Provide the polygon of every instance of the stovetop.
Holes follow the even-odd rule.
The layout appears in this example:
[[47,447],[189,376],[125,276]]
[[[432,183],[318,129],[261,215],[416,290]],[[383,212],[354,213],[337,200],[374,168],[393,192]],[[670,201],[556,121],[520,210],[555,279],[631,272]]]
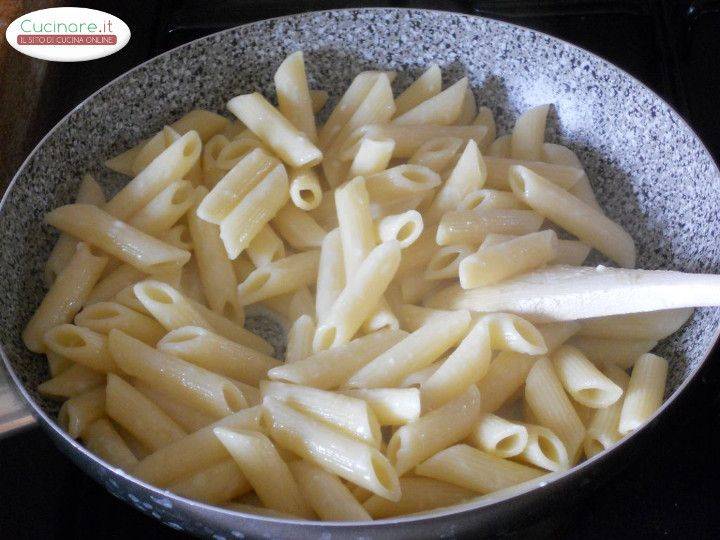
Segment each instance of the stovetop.
[[[26,144],[27,150],[74,105],[111,79],[152,56],[196,38],[243,23],[302,11],[354,7],[394,6],[447,10],[496,18],[543,31],[586,48],[630,72],[668,100],[690,122],[718,160],[720,150],[720,0],[554,0],[458,0],[381,2],[377,1],[285,0],[111,0],[72,2],[76,6],[92,7],[113,13],[127,22],[134,33],[128,46],[109,60],[50,65],[40,103]],[[517,538],[640,538],[647,537],[694,538],[717,537],[720,526],[720,470],[715,462],[720,450],[720,365],[712,360],[662,421],[649,451],[628,464],[627,469],[601,485],[584,486],[581,493],[573,493],[567,505],[542,521],[513,535]],[[76,468],[53,447],[45,435],[37,430],[0,442],[0,538],[179,538],[181,534],[166,528],[113,498]]]

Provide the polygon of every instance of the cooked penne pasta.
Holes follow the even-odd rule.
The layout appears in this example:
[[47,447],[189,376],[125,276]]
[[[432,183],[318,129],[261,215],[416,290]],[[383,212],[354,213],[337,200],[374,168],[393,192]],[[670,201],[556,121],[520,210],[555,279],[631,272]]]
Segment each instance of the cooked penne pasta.
[[455,123],[459,116],[463,105],[464,98],[468,88],[468,80],[466,77],[461,79],[443,91],[421,102],[409,110],[399,115],[393,120],[393,124],[400,125],[432,124],[433,125],[449,125]]
[[322,243],[318,267],[315,302],[316,316],[318,323],[324,322],[330,312],[333,305],[345,286],[345,275],[342,242],[339,229],[334,229],[325,236]]
[[137,459],[122,438],[107,419],[100,418],[88,426],[81,435],[81,439],[89,451],[98,456],[112,466],[128,471],[131,468],[137,464]]
[[[543,150],[544,160],[553,164],[570,166],[578,168],[582,168],[582,164],[575,153],[567,147],[560,145],[549,143],[544,143]],[[569,189],[571,193],[590,206],[602,212],[603,210],[597,201],[589,180],[586,174],[584,174],[573,187]]]
[[126,264],[122,264],[110,272],[105,274],[96,284],[90,293],[86,302],[87,306],[95,303],[109,301],[121,291],[125,288],[143,280],[146,274],[131,265]]
[[376,448],[380,447],[381,438],[380,427],[377,419],[368,404],[360,399],[336,393],[305,386],[301,386],[274,381],[260,381],[260,388],[263,399],[270,397],[282,401],[291,407],[326,424],[348,436]]
[[323,90],[317,90],[311,89],[310,92],[311,101],[312,103],[313,113],[317,114],[323,109],[326,104],[328,100],[329,96],[328,92]]
[[173,182],[152,199],[149,203],[134,214],[128,221],[129,225],[147,234],[155,236],[171,228],[188,210],[193,203],[193,188],[190,182],[182,180]]
[[558,187],[570,191],[578,184],[585,174],[581,167],[549,164],[541,161],[533,161],[490,156],[484,156],[487,173],[487,187],[499,190],[511,190],[510,178],[512,168],[516,166],[522,166],[539,175]]
[[71,398],[64,402],[59,411],[58,416],[58,423],[71,437],[77,439],[91,424],[105,415],[105,387],[100,387]]
[[342,385],[357,371],[376,357],[403,339],[408,334],[398,330],[384,329],[330,349],[317,352],[305,359],[273,368],[267,372],[269,379],[309,386],[322,389],[333,389]]
[[720,302],[720,278],[713,275],[693,274],[662,270],[638,270],[620,269],[601,266],[590,267],[550,266],[498,284],[465,291],[458,286],[452,286],[440,291],[427,301],[427,306],[439,309],[465,309],[484,312],[504,311],[513,312],[535,321],[556,321],[584,319],[594,317],[688,307],[713,305]]
[[280,65],[274,75],[274,81],[278,102],[278,109],[295,127],[309,137],[311,141],[317,140],[317,134],[311,96],[306,76],[304,59],[302,51],[297,51],[286,58]]
[[366,186],[372,205],[371,210],[374,215],[383,215],[409,209],[415,206],[434,188],[440,184],[440,176],[429,168],[416,165],[406,164],[394,167],[367,177]]
[[495,357],[491,363],[485,376],[479,381],[477,385],[482,397],[482,411],[487,412],[495,412],[522,387],[532,367],[538,358],[523,354],[508,351],[504,351]]
[[260,336],[253,333],[236,323],[211,310],[202,304],[192,301],[192,305],[195,309],[210,325],[209,329],[213,330],[218,334],[239,344],[244,345],[265,354],[272,354],[275,348],[268,342]]
[[484,127],[488,130],[483,141],[477,143],[483,152],[485,152],[491,142],[495,140],[496,136],[496,125],[493,113],[491,109],[485,106],[478,107],[477,115],[472,123],[475,125],[479,125]]
[[479,245],[484,239],[486,235],[492,233],[515,234],[522,235],[537,231],[541,226],[543,219],[540,215],[530,210],[495,209],[480,211],[454,211],[444,214],[437,229],[436,240],[438,245],[466,244]]
[[107,349],[107,338],[103,335],[86,328],[69,324],[64,324],[53,328],[47,332],[44,337],[45,346],[51,351],[79,364],[99,372],[115,372],[117,369]]
[[358,148],[348,172],[348,177],[353,178],[357,176],[367,176],[378,173],[386,169],[392,157],[396,143],[391,139],[379,139],[363,138],[360,142]]
[[288,311],[291,320],[295,320],[304,315],[310,316],[312,318],[315,312],[314,307],[314,299],[308,287],[301,287],[292,294]]
[[472,124],[477,114],[477,104],[472,90],[468,87],[465,92],[459,115],[455,122],[458,125],[465,125]]
[[397,273],[397,278],[402,278],[418,274],[420,270],[425,268],[437,250],[438,246],[435,241],[435,231],[433,227],[424,227],[423,232],[417,240],[409,247],[403,251],[401,263]]
[[580,328],[580,323],[573,321],[568,321],[566,322],[562,322],[550,323],[536,326],[537,329],[541,334],[546,345],[548,352],[552,352],[576,334]]
[[187,225],[181,224],[173,227],[167,231],[158,235],[159,239],[175,247],[189,251],[194,249],[189,231]]
[[338,477],[309,462],[301,460],[292,462],[288,466],[303,496],[322,521],[367,521],[371,519],[367,512]]
[[400,243],[401,248],[404,249],[408,247],[419,238],[423,230],[423,219],[419,212],[413,210],[409,210],[401,214],[387,216],[381,219],[377,225],[377,235],[381,242],[396,240]]
[[382,425],[403,425],[418,419],[421,412],[421,403],[419,390],[415,388],[368,388],[342,390],[344,394],[366,401],[376,416],[378,421]]
[[256,149],[261,149],[267,152],[267,150],[258,138],[246,131],[220,147],[216,157],[214,165],[218,168],[221,176],[231,169],[245,157]]
[[439,508],[455,505],[475,497],[477,493],[458,486],[429,478],[406,476],[399,479],[402,495],[399,501],[393,502],[379,496],[374,495],[364,502],[363,506],[374,519],[380,519],[403,515],[413,514]]
[[556,223],[585,243],[593,247],[622,266],[632,268],[635,264],[636,251],[634,241],[624,229],[593,208],[589,206],[576,197],[525,167],[515,166],[511,168],[509,181],[515,195],[538,213]]
[[585,435],[585,428],[567,396],[553,368],[552,362],[547,357],[541,357],[534,364],[527,376],[525,387],[525,398],[531,412],[540,424],[550,429],[558,435],[565,445],[572,463],[577,460],[579,450]]
[[528,441],[528,429],[524,426],[507,420],[491,413],[484,413],[472,428],[470,439],[477,448],[487,453],[500,458],[508,458],[520,455],[526,448]]
[[519,460],[534,466],[550,471],[558,471],[568,469],[571,465],[570,461],[565,445],[553,431],[543,426],[530,424],[523,424],[527,431],[528,435],[527,445],[523,451],[518,457]]
[[438,280],[430,280],[426,279],[424,274],[420,275],[412,275],[401,278],[399,281],[402,301],[405,303],[419,303],[435,291],[447,285],[448,281]]
[[[608,407],[594,411],[588,424],[586,435],[583,445],[585,456],[589,458],[616,444],[622,437],[619,431],[619,423],[624,400],[619,400]],[[622,368],[609,364],[604,367],[604,374],[625,393],[629,383],[630,378]]]
[[425,270],[424,277],[427,280],[438,280],[455,278],[458,274],[461,261],[471,255],[473,250],[470,246],[462,245],[452,245],[439,248],[430,260]]
[[292,171],[290,175],[290,197],[294,205],[302,210],[307,211],[317,208],[322,200],[323,194],[319,177],[316,172],[311,169],[298,169]]
[[184,402],[173,397],[167,393],[157,389],[140,380],[136,380],[133,384],[134,388],[137,390],[159,407],[159,408],[189,434],[208,425],[214,421],[213,417],[201,412]]
[[440,173],[453,163],[457,156],[463,146],[463,139],[455,137],[437,137],[439,138],[431,139],[421,145],[409,159],[408,163],[426,167],[438,173]]
[[272,442],[262,433],[246,430],[232,430],[222,427],[215,427],[214,433],[225,447],[239,466],[242,472],[264,505],[272,509],[310,519],[314,514],[303,497],[287,465],[281,458]]
[[312,344],[316,327],[312,316],[305,314],[297,318],[293,323],[288,333],[285,358],[285,362],[290,363],[303,360],[312,355]]
[[604,317],[585,319],[581,321],[581,325],[577,335],[582,336],[622,340],[660,340],[672,334],[685,324],[692,315],[694,308],[682,308],[678,309],[655,311],[643,313],[634,313]]
[[256,269],[237,287],[237,296],[242,306],[262,301],[268,298],[292,292],[301,287],[316,283],[320,254],[318,250],[313,250],[289,256]]
[[308,213],[301,210],[292,204],[287,204],[279,210],[272,220],[272,224],[274,228],[283,239],[288,242],[292,248],[300,251],[320,247],[327,232]]
[[587,407],[594,409],[604,409],[609,407],[619,400],[623,393],[622,389],[607,377],[584,356],[580,350],[568,345],[563,345],[553,353],[552,360],[556,373],[566,390],[575,401]]
[[266,398],[263,402],[263,416],[271,437],[278,445],[319,466],[327,471],[391,500],[398,500],[401,494],[398,477],[389,461],[377,449],[338,432],[318,421],[295,410],[275,398]]
[[213,188],[226,173],[226,169],[219,166],[218,162],[221,152],[231,143],[226,136],[219,134],[213,137],[203,146],[201,160],[201,172],[202,180],[206,187]]
[[495,456],[464,444],[459,444],[441,451],[416,467],[415,474],[454,484],[479,493],[488,493],[496,491],[537,478],[543,474],[537,469]]
[[109,333],[108,346],[115,362],[123,372],[175,397],[216,418],[223,417],[248,406],[241,391],[226,378],[198,366],[156,350],[135,339],[130,337],[118,330],[114,330]]
[[417,420],[402,426],[394,433],[388,444],[387,455],[399,475],[403,475],[428,458],[448,447],[466,438],[470,433],[480,414],[480,395],[476,387],[472,386],[465,393],[435,410],[422,416]]
[[268,146],[284,161],[292,167],[314,166],[322,160],[323,154],[312,142],[309,138],[300,131],[276,109],[258,92],[251,94],[243,95],[232,98],[227,104],[227,108],[236,116],[259,138]]
[[397,311],[401,328],[406,331],[412,332],[431,321],[441,320],[446,311],[432,309],[410,304],[401,304]]
[[193,326],[184,326],[171,331],[161,339],[157,346],[158,350],[174,356],[218,374],[256,386],[260,380],[265,378],[269,369],[283,364],[280,361],[244,345],[234,342],[204,328]]
[[640,427],[655,413],[662,403],[668,371],[668,361],[656,355],[648,353],[640,356],[634,364],[620,414],[618,431],[621,435],[625,435]]
[[73,364],[59,374],[38,385],[37,389],[40,394],[51,399],[65,400],[85,393],[106,383],[106,374],[78,364]]
[[525,209],[529,208],[525,204],[518,200],[512,192],[502,191],[494,189],[479,189],[470,192],[463,198],[457,206],[457,210],[470,210],[481,211],[491,209]]
[[71,322],[75,316],[86,302],[91,292],[101,275],[108,261],[107,257],[95,254],[87,244],[82,242],[77,244],[73,257],[57,277],[22,332],[22,340],[26,347],[34,352],[45,352],[44,334],[50,329],[61,324]]
[[427,366],[456,344],[466,332],[470,321],[469,313],[465,311],[459,311],[448,315],[436,325],[422,327],[414,332],[363,367],[346,382],[349,387],[362,388],[379,388],[392,386],[407,375]]
[[556,233],[550,229],[534,233],[530,233],[496,245],[490,246],[482,245],[476,252],[460,260],[458,269],[460,285],[463,289],[469,289],[497,283],[514,276],[525,273],[545,265],[557,257],[558,253],[558,241]]
[[259,268],[285,257],[285,246],[283,241],[273,230],[269,225],[265,225],[252,240],[245,251],[255,267]]
[[239,497],[251,491],[252,487],[234,460],[228,459],[179,480],[167,487],[168,490],[180,496],[210,504],[218,505]]
[[160,340],[165,333],[164,328],[154,320],[125,306],[115,302],[99,302],[86,307],[76,316],[74,321],[77,326],[84,327],[101,334],[107,334],[113,329],[118,329],[133,337],[153,346]]
[[493,141],[487,149],[486,155],[499,158],[511,158],[511,134],[507,135],[499,136]]
[[46,355],[48,363],[49,370],[51,377],[55,377],[63,372],[73,365],[73,362],[68,359],[61,356],[51,351],[46,351]]
[[[51,285],[62,270],[68,264],[75,252],[77,244],[77,240],[67,234],[62,234],[58,239],[49,256],[45,266],[45,282],[48,287]],[[84,174],[81,180],[75,202],[83,204],[92,204],[98,206],[104,205],[105,201],[105,197],[102,188],[94,179],[90,174]]]
[[192,110],[170,125],[175,131],[182,135],[187,133],[192,130],[196,131],[203,143],[207,141],[214,135],[224,130],[229,123],[228,119],[220,115],[204,109],[194,109]]
[[513,158],[521,159],[538,160],[542,159],[543,155],[543,147],[547,115],[549,110],[549,105],[541,105],[530,109],[523,113],[518,119],[513,130],[511,140],[511,154]]
[[440,93],[442,86],[441,69],[435,64],[431,64],[422,74],[395,99],[396,111],[396,115],[401,115],[436,95]]

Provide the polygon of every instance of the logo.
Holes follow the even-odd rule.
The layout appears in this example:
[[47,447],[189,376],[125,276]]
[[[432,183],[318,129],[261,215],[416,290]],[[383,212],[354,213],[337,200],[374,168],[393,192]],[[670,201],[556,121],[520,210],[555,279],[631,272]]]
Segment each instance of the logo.
[[101,11],[84,8],[65,7],[38,10],[19,17],[8,26],[6,33],[6,39],[11,46],[21,53],[38,59],[65,62],[87,61],[104,57],[119,51],[128,43],[131,33],[129,27],[119,18]]

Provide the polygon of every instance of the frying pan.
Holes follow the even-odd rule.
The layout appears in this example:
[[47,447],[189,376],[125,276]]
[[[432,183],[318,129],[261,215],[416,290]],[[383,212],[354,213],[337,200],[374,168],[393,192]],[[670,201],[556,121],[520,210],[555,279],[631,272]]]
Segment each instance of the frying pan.
[[720,309],[699,309],[680,332],[661,343],[658,353],[671,359],[666,402],[647,425],[612,448],[572,469],[462,505],[425,514],[360,524],[300,522],[243,514],[190,501],[144,483],[94,457],[61,430],[56,423],[57,404],[43,399],[35,389],[48,375],[45,358],[27,352],[20,339],[21,330],[44,293],[41,270],[57,234],[42,222],[43,213],[72,200],[82,172],[92,172],[110,194],[127,180],[103,169],[101,162],[136,143],[195,106],[220,111],[232,96],[257,90],[272,96],[272,75],[286,54],[304,49],[312,88],[327,89],[336,100],[355,74],[364,69],[398,69],[397,89],[403,88],[431,62],[441,65],[447,83],[467,73],[479,103],[493,108],[501,134],[507,131],[521,111],[544,102],[554,104],[546,139],[568,145],[580,155],[604,211],[632,234],[638,244],[638,267],[720,273],[720,173],[702,142],[672,108],[631,76],[590,53],[547,35],[497,21],[451,13],[398,9],[353,9],[302,14],[249,24],[203,38],[156,57],[105,86],[67,115],[40,143],[19,170],[3,199],[0,217],[0,338],[5,368],[23,400],[16,400],[4,388],[0,401],[6,431],[37,421],[64,453],[114,495],[175,529],[217,538],[272,537],[314,538],[454,536],[466,531],[499,534],[565,500],[574,499],[583,487],[619,469],[657,426],[657,418],[680,396],[707,358],[718,335]]

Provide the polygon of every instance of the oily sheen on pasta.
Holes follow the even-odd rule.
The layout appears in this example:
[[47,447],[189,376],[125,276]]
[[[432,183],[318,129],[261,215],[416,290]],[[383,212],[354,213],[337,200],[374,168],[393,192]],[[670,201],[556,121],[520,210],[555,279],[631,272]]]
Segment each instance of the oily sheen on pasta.
[[[635,269],[636,249],[632,236],[602,212],[580,161],[570,149],[544,140],[549,104],[538,104],[519,117],[511,133],[498,134],[491,109],[477,103],[465,77],[442,89],[442,68],[432,63],[407,89],[393,89],[396,72],[379,69],[358,73],[342,96],[331,96],[308,82],[302,51],[289,55],[274,75],[277,105],[258,93],[231,97],[223,114],[195,109],[104,164],[129,177],[126,185],[109,199],[92,176],[84,175],[76,202],[50,211],[45,220],[62,233],[43,272],[49,290],[22,333],[29,350],[46,354],[52,377],[38,387],[43,396],[63,402],[57,422],[110,465],[181,496],[239,511],[283,519],[367,521],[454,505],[571,467],[603,451],[644,425],[663,402],[669,360],[650,351],[689,319],[695,306],[720,305],[720,276]],[[273,317],[288,330],[284,358],[267,341],[244,327],[246,315]],[[592,249],[618,267],[583,265]],[[330,98],[335,104],[324,124],[318,124],[316,114]]]

